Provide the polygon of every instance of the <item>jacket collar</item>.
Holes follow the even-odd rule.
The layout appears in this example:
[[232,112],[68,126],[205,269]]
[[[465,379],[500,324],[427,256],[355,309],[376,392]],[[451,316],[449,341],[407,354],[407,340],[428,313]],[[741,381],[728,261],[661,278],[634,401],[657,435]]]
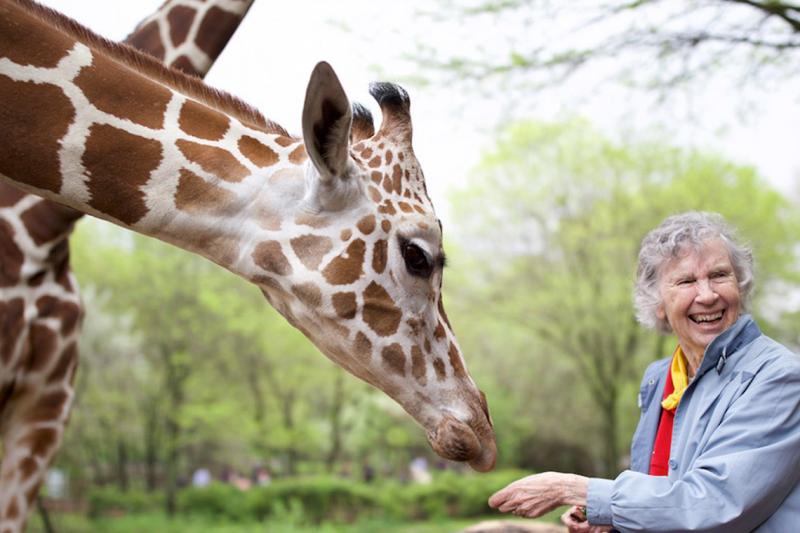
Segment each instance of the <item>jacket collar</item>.
[[706,349],[701,366],[697,374],[698,376],[703,374],[712,368],[716,368],[717,372],[721,373],[729,357],[733,355],[738,349],[754,340],[756,338],[761,335],[761,331],[750,314],[743,314],[733,325],[715,338]]

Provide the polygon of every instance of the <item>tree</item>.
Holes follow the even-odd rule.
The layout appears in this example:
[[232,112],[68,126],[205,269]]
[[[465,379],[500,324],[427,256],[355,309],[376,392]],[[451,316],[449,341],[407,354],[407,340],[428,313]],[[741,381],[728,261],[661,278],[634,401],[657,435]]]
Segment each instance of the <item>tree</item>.
[[[458,308],[480,309],[481,315],[527,333],[526,351],[515,358],[518,387],[520,367],[545,370],[542,376],[530,376],[525,392],[542,387],[541,381],[553,378],[580,381],[586,394],[567,399],[556,389],[571,387],[566,381],[547,388],[557,396],[537,399],[566,420],[571,412],[584,410],[596,418],[590,431],[584,428],[578,441],[597,431],[601,461],[606,474],[616,473],[622,453],[623,420],[635,421],[635,392],[643,365],[655,358],[670,355],[672,343],[643,330],[634,319],[630,295],[641,237],[670,213],[693,209],[720,211],[753,243],[759,262],[759,283],[768,288],[772,282],[798,283],[797,251],[800,218],[781,195],[770,189],[752,168],[739,166],[712,155],[680,150],[657,142],[615,142],[600,135],[586,122],[577,120],[558,124],[523,122],[509,126],[501,135],[497,147],[484,158],[470,183],[453,197],[459,223],[458,248],[469,249],[472,259],[468,268],[476,286],[487,286],[467,292]],[[483,356],[492,358],[492,364],[499,365],[495,350]],[[471,326],[483,335],[492,329]],[[525,401],[524,409],[535,408],[532,401]]]
[[[549,86],[558,84],[580,71],[596,65],[613,72],[612,77],[643,87],[667,90],[692,82],[706,83],[712,76],[725,73],[733,87],[757,80],[762,83],[791,76],[800,64],[800,4],[774,0],[714,0],[671,2],[659,0],[591,0],[587,2],[563,2],[522,0],[478,1],[465,6],[462,2],[443,0],[439,11],[462,24],[471,25],[471,35],[492,35],[493,47],[484,47],[482,41],[470,40],[472,44],[440,59],[444,51],[426,47],[421,50],[420,61],[435,70],[453,73],[459,81],[514,80]],[[503,28],[502,36],[489,28]],[[505,37],[505,46],[496,42]]]

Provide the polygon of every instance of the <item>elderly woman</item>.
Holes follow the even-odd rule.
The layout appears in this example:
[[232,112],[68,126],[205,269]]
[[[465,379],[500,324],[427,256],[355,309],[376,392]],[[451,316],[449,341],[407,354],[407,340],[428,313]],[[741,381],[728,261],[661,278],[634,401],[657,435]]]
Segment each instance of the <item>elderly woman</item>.
[[537,517],[562,505],[573,505],[562,517],[570,532],[635,531],[670,531],[781,532],[800,531],[800,357],[761,333],[753,318],[745,313],[753,284],[753,262],[750,250],[736,241],[734,233],[718,214],[690,212],[670,217],[644,238],[640,251],[635,294],[638,321],[665,333],[674,332],[679,343],[671,357],[651,364],[644,374],[639,396],[642,413],[631,447],[631,468],[612,480],[551,472],[525,477],[500,490],[489,499],[490,506],[525,517]]

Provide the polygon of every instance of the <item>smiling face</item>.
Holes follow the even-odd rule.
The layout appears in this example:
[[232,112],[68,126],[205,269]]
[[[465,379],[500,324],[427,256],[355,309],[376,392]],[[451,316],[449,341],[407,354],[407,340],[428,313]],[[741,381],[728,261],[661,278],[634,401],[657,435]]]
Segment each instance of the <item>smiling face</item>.
[[677,336],[682,349],[694,371],[698,367],[706,348],[714,338],[736,322],[740,313],[740,293],[738,281],[727,249],[723,241],[717,238],[708,241],[698,249],[688,249],[686,253],[666,263],[661,272],[659,288],[662,301],[657,310],[658,317],[667,320]]

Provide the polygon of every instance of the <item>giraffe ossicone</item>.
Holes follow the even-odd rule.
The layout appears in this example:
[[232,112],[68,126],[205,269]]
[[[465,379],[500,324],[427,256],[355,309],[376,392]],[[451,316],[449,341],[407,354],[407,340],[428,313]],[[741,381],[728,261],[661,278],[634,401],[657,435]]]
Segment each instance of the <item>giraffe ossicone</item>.
[[204,256],[260,287],[271,304],[335,363],[387,393],[424,427],[434,451],[446,458],[466,462],[482,472],[494,466],[496,445],[485,399],[469,375],[442,305],[441,284],[444,262],[441,227],[426,192],[424,178],[411,145],[412,132],[408,94],[394,84],[375,84],[370,89],[380,106],[383,120],[376,133],[358,107],[354,121],[352,107],[331,66],[318,63],[309,80],[302,117],[303,137],[297,139],[230,98],[211,91],[200,82],[171,73],[156,62],[118,47],[26,0],[5,0],[0,8],[0,36],[6,20],[24,29],[12,39],[0,38],[0,144],[17,157],[12,160],[0,151],[0,175],[31,191]]

